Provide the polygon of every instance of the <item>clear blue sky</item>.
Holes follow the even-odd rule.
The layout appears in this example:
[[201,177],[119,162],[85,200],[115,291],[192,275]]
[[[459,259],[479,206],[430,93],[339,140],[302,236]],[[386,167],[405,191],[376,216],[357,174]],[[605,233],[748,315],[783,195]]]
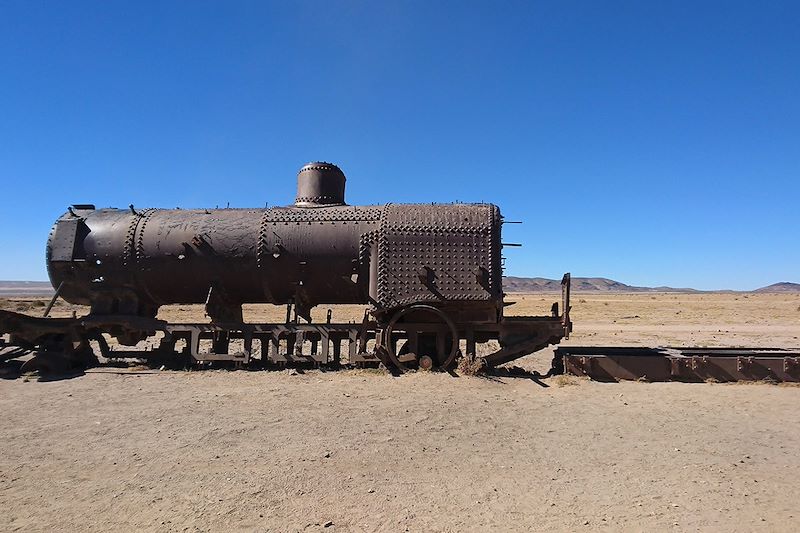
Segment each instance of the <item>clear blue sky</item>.
[[0,279],[45,279],[44,244],[52,222],[71,203],[173,207],[285,205],[293,200],[296,169],[309,160],[335,161],[347,173],[349,203],[491,201],[523,225],[507,226],[506,239],[525,246],[506,250],[508,275],[555,277],[568,270],[574,275],[605,276],[633,284],[748,289],[779,281],[800,281],[800,2],[593,1],[509,2],[232,2],[168,1],[0,2],[0,241]]

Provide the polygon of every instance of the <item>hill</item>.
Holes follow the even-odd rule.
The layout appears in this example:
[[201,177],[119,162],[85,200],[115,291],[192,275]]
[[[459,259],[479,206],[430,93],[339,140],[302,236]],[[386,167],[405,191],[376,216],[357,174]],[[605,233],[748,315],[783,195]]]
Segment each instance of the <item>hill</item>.
[[[572,277],[572,290],[583,292],[700,292],[690,288],[675,288],[663,286],[659,287],[642,287],[630,285],[606,278],[596,277]],[[557,291],[561,290],[560,280],[554,280],[543,278],[528,278],[508,276],[504,278],[504,291],[509,292],[536,292]]]
[[759,293],[800,293],[800,284],[796,283],[788,282],[780,282],[778,283],[772,284],[758,289],[753,292]]

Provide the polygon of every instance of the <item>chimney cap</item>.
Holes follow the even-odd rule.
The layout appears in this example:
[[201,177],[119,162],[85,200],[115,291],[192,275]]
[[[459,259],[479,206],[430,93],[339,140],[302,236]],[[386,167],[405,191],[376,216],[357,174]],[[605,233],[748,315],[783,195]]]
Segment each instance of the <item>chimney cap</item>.
[[297,180],[297,193],[294,206],[299,207],[321,207],[345,204],[344,197],[346,177],[340,168],[334,164],[326,162],[312,162],[303,166],[298,173]]

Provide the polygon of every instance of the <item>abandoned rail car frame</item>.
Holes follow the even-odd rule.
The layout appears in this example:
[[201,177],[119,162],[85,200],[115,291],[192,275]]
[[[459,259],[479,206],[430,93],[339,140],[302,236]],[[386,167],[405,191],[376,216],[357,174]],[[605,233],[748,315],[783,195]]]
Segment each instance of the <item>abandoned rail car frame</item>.
[[644,347],[561,346],[556,349],[553,365],[556,372],[588,377],[600,381],[635,380],[658,381],[687,381],[691,382],[714,381],[720,382],[751,381],[800,382],[800,350],[777,348],[678,347],[649,348]]

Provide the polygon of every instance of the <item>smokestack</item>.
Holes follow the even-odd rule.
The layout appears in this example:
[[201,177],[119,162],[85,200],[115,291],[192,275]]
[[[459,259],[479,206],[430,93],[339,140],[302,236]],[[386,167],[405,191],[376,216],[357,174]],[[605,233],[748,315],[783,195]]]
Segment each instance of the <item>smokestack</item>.
[[300,170],[297,177],[297,192],[294,207],[323,207],[335,205],[344,205],[345,183],[346,179],[344,173],[335,164],[324,162],[313,162],[305,165]]

